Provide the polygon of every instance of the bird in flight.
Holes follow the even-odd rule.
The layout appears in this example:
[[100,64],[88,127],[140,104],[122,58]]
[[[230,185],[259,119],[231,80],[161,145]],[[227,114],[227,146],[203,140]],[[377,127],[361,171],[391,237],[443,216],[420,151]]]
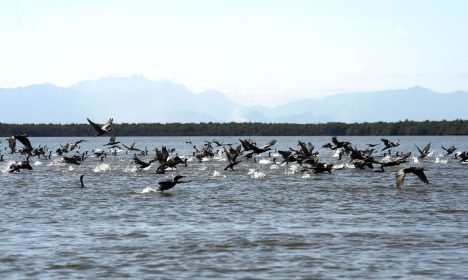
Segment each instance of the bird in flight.
[[100,126],[92,121],[88,118],[87,119],[87,120],[92,127],[97,131],[97,135],[95,136],[98,136],[106,134],[110,131],[112,130],[113,118],[110,118],[107,122],[107,123],[102,126]]
[[418,167],[407,167],[409,168],[404,168],[399,170],[396,174],[396,184],[397,188],[401,190],[404,182],[405,175],[408,173],[412,173],[416,175],[423,183],[428,184],[429,184],[429,182],[425,174],[424,173],[424,168]]

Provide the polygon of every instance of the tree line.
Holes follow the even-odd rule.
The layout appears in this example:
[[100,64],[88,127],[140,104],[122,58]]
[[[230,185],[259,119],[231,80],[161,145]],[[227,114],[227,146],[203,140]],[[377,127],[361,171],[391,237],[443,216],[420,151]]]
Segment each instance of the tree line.
[[[412,121],[406,120],[397,122],[375,122],[353,123],[332,122],[320,124],[265,123],[254,123],[250,122],[240,123],[233,122],[227,123],[159,123],[129,123],[113,124],[113,130],[111,134],[122,136],[328,136],[332,135],[339,136],[417,135],[468,135],[468,120],[438,121]],[[12,124],[0,123],[0,136],[4,137],[23,133],[35,137],[82,136],[94,136],[95,132],[89,124]]]

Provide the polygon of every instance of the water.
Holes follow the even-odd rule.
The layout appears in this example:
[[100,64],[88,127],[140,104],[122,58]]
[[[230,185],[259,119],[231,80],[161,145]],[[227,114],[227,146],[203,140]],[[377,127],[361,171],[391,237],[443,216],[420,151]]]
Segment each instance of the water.
[[[226,163],[221,156],[199,163],[190,156],[194,149],[184,141],[190,140],[199,147],[207,137],[119,137],[119,141],[151,150],[166,145],[189,158],[188,167],[181,166],[163,175],[154,174],[157,164],[144,171],[137,171],[131,159],[133,155],[121,152],[102,161],[92,156],[79,166],[58,163],[59,156],[53,156],[51,160],[32,160],[34,170],[8,174],[8,162],[24,156],[6,154],[4,141],[0,146],[6,162],[0,162],[0,195],[2,203],[0,210],[0,279],[24,279],[165,278],[255,278],[260,279],[283,278],[351,278],[460,279],[468,276],[468,218],[467,199],[468,165],[459,164],[451,157],[445,162],[440,145],[458,147],[458,151],[468,150],[468,137],[400,137],[402,145],[392,150],[417,153],[414,143],[421,147],[431,141],[433,155],[414,164],[411,160],[403,166],[425,166],[430,185],[425,185],[411,174],[407,175],[402,193],[395,188],[395,172],[402,166],[390,167],[383,173],[346,168],[335,170],[330,174],[305,174],[295,165],[272,167],[268,157],[257,158],[257,163],[244,161],[233,171],[222,171]],[[329,141],[330,137],[276,137],[278,150],[296,146],[298,139],[312,142],[318,149],[323,160],[339,164],[331,151],[319,148]],[[157,183],[176,174],[184,174],[188,182],[163,193],[157,192]],[[32,146],[45,145],[54,150],[61,145],[81,138],[31,138]],[[80,151],[101,148],[108,138],[83,138],[88,141],[81,144]],[[366,143],[379,143],[379,137],[338,137],[363,148]],[[216,137],[224,143],[239,143],[237,138]],[[258,144],[265,143],[274,137],[254,137]],[[85,189],[80,189],[79,177],[84,173]]]

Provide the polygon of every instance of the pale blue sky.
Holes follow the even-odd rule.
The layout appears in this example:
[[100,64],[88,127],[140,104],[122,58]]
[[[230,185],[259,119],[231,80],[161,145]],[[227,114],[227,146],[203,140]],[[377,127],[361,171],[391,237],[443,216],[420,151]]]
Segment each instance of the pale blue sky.
[[42,1],[0,0],[0,87],[12,87],[47,82],[63,86],[67,86],[82,80],[111,76],[126,76],[141,74],[151,79],[168,79],[185,85],[196,92],[211,88],[217,89],[245,104],[275,104],[307,97],[318,97],[338,93],[411,87],[416,84],[443,92],[468,89],[468,1],[392,0],[292,1],[179,1]]

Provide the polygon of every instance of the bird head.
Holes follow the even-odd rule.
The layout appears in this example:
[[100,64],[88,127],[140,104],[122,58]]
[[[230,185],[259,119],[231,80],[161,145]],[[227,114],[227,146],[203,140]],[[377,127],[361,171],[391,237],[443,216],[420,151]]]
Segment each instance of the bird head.
[[187,176],[178,175],[174,177],[174,181],[177,181],[181,179],[182,178],[186,177]]

